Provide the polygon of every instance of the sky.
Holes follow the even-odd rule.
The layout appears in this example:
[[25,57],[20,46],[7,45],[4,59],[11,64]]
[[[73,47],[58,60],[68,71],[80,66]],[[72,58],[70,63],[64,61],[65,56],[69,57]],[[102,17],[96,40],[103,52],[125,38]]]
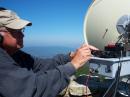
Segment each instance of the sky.
[[32,22],[32,26],[30,27],[26,27],[25,30],[24,35],[25,33],[24,41],[24,45],[27,46],[60,46],[71,47],[75,47],[79,46],[84,43],[83,29],[84,19],[87,12],[88,8],[92,1],[93,0],[0,0],[0,6],[5,8],[10,9],[14,11],[22,18],[28,20]]

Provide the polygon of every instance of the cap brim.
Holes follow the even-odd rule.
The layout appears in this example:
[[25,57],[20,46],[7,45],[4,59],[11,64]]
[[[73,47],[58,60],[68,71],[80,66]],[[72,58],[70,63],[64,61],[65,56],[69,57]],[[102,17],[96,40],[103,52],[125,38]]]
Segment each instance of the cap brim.
[[32,24],[32,23],[26,20],[20,19],[14,19],[16,20],[12,20],[11,23],[10,23],[6,25],[5,26],[12,29],[21,29],[27,26],[31,26]]

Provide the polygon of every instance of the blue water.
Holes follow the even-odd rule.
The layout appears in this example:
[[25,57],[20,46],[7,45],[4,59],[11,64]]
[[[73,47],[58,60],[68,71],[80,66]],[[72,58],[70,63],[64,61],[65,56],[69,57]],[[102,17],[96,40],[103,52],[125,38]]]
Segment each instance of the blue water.
[[40,57],[49,58],[47,57],[52,57],[57,54],[65,54],[71,52],[69,51],[73,51],[76,49],[72,47],[73,48],[68,47],[56,46],[46,46],[44,47],[24,47],[22,50],[32,55]]

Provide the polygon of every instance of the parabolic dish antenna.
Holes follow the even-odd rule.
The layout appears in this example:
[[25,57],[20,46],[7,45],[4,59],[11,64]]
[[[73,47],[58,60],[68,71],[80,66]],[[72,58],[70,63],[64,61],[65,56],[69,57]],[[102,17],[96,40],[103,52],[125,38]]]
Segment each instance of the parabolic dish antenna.
[[90,44],[95,46],[101,50],[103,50],[105,46],[111,43],[115,43],[117,42],[120,35],[125,33],[125,29],[126,29],[129,23],[130,11],[130,0],[95,0],[90,6],[85,17],[84,26],[84,37],[86,42]]

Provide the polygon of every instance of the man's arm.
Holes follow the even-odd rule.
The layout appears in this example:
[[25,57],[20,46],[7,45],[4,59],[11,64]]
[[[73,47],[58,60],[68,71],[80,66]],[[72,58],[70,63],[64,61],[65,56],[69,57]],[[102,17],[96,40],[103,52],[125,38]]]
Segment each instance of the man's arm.
[[70,56],[69,54],[63,55],[65,54],[59,54],[55,56],[52,58],[46,58],[46,59],[33,56],[32,56],[29,54],[20,50],[18,51],[14,54],[13,55],[12,57],[18,64],[19,65],[22,67],[24,67],[30,69],[28,70],[33,69],[34,72],[43,71],[44,71],[56,68],[58,66],[63,65],[69,62],[70,62]]
[[15,63],[11,57],[5,52],[0,49],[0,78],[1,76],[0,83],[0,89],[1,95],[4,95],[4,97],[54,97],[63,89],[68,85],[69,81],[69,77],[74,74],[75,70],[75,69],[71,63],[70,62],[65,65],[63,65],[59,66],[52,70],[50,70],[43,72],[39,72],[35,73],[31,70],[25,69],[27,68],[22,68]]
[[57,67],[57,66],[64,65],[71,61],[71,59],[70,54],[65,54],[67,55],[63,54],[59,54],[53,57],[54,58],[50,58],[42,59],[44,58],[33,57],[34,61],[34,63],[33,68],[34,72],[40,71],[44,71],[53,69]]

